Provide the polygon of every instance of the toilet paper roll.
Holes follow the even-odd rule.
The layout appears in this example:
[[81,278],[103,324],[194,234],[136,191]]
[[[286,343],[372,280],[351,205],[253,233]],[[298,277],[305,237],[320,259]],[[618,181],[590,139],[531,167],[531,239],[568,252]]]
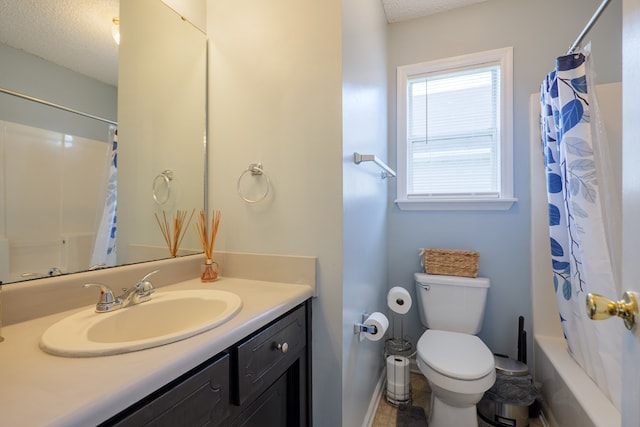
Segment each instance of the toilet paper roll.
[[410,362],[408,358],[404,356],[391,355],[387,357],[387,381],[392,383],[399,384],[409,383],[410,367]]
[[363,333],[364,337],[372,341],[377,341],[381,339],[385,334],[388,328],[389,322],[386,316],[379,312],[373,312],[363,323],[368,326],[375,326],[377,332],[373,333],[365,332]]
[[408,357],[392,355],[387,357],[386,361],[387,371],[387,396],[395,400],[405,400],[409,397],[410,391],[410,362]]
[[387,298],[388,307],[396,313],[401,314],[406,314],[410,309],[412,305],[412,300],[410,295],[408,291],[400,286],[396,286],[391,289],[388,293]]

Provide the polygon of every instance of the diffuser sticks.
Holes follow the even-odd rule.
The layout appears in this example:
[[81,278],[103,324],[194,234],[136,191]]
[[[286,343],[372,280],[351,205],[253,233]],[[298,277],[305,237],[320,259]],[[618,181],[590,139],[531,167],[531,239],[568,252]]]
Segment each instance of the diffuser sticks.
[[172,229],[171,224],[168,220],[165,211],[162,212],[163,220],[161,221],[157,213],[154,214],[170,253],[171,257],[176,257],[180,245],[195,211],[195,208],[191,213],[185,227],[184,225],[184,221],[187,215],[187,211],[177,210],[174,216],[173,223],[173,232]]
[[217,263],[213,262],[212,260],[214,245],[217,234],[221,216],[221,212],[218,210],[214,210],[213,213],[210,227],[207,227],[207,220],[205,211],[201,209],[199,218],[195,225],[196,230],[202,245],[205,258],[205,262],[202,267],[201,272],[201,280],[204,282],[210,282],[217,279]]

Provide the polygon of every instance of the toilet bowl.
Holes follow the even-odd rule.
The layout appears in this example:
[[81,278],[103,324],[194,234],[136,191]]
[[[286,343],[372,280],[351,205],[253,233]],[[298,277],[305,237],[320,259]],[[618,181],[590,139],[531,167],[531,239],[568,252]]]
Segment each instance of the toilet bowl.
[[494,358],[491,352],[477,336],[454,332],[433,330],[427,330],[420,338],[417,345],[417,365],[422,374],[426,377],[431,389],[431,407],[429,417],[429,427],[467,427],[477,426],[476,404],[480,401],[485,392],[494,384],[495,380]]
[[488,279],[432,275],[415,273],[416,290],[421,321],[428,328],[419,339],[417,345],[417,364],[420,371],[426,378],[431,388],[431,404],[428,422],[429,427],[478,427],[476,405],[495,382],[496,374],[493,354],[476,334],[481,328],[489,283]]

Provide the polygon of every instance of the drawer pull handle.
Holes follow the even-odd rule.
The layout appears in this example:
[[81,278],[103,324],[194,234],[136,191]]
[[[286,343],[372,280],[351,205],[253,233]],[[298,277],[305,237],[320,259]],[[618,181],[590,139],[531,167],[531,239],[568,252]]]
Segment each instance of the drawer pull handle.
[[284,343],[278,343],[275,348],[283,353],[287,353],[288,351],[288,345],[285,341]]

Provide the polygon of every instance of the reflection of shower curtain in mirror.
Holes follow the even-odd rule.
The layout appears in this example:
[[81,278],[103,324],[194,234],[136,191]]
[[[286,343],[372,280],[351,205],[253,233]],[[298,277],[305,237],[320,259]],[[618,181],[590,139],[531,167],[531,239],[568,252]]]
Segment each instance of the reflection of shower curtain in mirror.
[[117,199],[117,129],[114,129],[112,144],[109,157],[109,168],[107,180],[107,188],[101,222],[97,231],[94,247],[91,259],[91,266],[112,266],[116,265],[116,221]]
[[619,206],[612,184],[613,172],[609,165],[609,148],[600,121],[590,67],[591,59],[583,54],[570,54],[557,59],[556,70],[547,76],[542,86],[542,135],[548,194],[549,225],[554,282],[562,327],[571,355],[612,401],[620,409],[621,354],[623,325],[620,321],[589,321],[585,307],[585,299],[588,292],[614,297],[620,294],[618,243],[613,236],[613,224],[620,221]]

